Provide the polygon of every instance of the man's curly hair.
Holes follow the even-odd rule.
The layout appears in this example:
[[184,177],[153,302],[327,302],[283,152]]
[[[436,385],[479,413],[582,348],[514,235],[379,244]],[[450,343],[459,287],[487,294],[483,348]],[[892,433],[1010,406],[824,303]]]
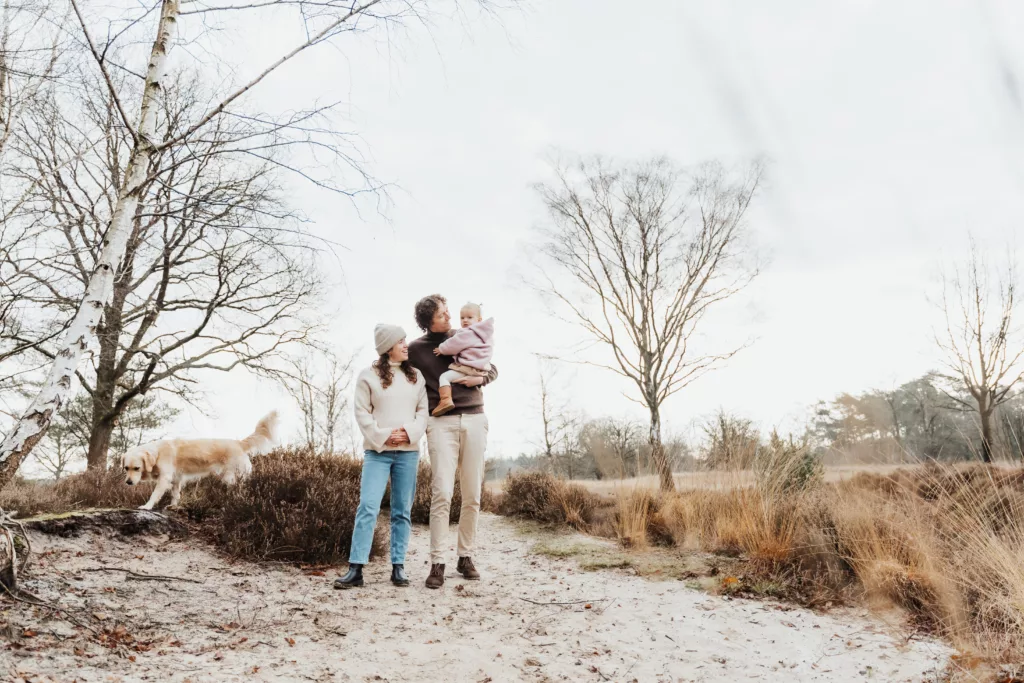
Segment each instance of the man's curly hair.
[[446,299],[439,294],[432,294],[421,299],[415,304],[414,314],[417,325],[423,332],[429,332],[435,315],[440,308],[448,303]]

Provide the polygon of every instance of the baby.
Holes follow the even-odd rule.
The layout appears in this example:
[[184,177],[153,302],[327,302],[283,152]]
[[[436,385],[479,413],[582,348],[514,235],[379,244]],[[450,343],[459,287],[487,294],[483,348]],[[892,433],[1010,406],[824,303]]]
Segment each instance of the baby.
[[461,329],[455,330],[448,339],[440,344],[434,351],[435,355],[454,356],[454,362],[449,366],[449,370],[439,376],[439,390],[440,400],[432,415],[439,416],[446,414],[454,408],[451,385],[453,381],[472,376],[486,376],[490,370],[490,363],[493,352],[493,317],[483,321],[480,304],[467,303],[460,310]]

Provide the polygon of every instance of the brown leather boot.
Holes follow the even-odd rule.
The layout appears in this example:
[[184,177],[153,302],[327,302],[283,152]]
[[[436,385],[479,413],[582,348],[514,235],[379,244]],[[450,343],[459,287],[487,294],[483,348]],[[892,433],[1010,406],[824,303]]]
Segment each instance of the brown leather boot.
[[432,564],[430,573],[426,580],[426,587],[433,589],[438,589],[442,587],[444,583],[445,564]]
[[480,580],[480,574],[476,569],[470,557],[459,557],[457,565],[457,570],[466,580]]
[[449,412],[455,407],[452,398],[452,390],[450,385],[439,387],[439,391],[440,401],[434,410],[431,414],[436,417],[441,416]]

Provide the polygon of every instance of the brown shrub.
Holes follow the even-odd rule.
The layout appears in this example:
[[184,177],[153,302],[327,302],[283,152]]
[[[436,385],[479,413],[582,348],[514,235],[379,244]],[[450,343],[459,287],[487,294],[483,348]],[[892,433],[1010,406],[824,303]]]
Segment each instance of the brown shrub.
[[[0,510],[13,513],[22,518],[49,511],[53,508],[63,508],[63,504],[59,506],[53,496],[53,484],[40,482],[27,481],[20,478],[14,478],[0,493]],[[65,511],[62,509],[56,509],[52,511]]]
[[557,480],[549,473],[528,471],[520,473],[509,473],[503,486],[504,495],[499,513],[506,516],[545,522],[552,522],[550,515],[553,508],[554,492],[557,487]]
[[152,492],[153,484],[145,484],[132,487],[125,484],[123,474],[117,470],[89,471],[68,476],[55,483],[15,480],[0,492],[0,509],[17,512],[20,517],[46,513],[59,513],[90,508],[114,508],[137,507],[146,502]]
[[152,483],[129,486],[125,484],[123,472],[118,469],[109,469],[104,471],[93,471],[67,477],[54,484],[54,494],[57,500],[65,501],[69,509],[96,508],[124,508],[137,507],[145,503],[152,493],[153,487]]
[[[228,487],[215,480],[205,480],[194,490],[183,496],[183,510],[213,540],[234,556],[257,560],[285,560],[309,563],[338,563],[347,560],[360,489],[361,462],[346,456],[323,456],[304,451],[279,451],[254,459],[252,474],[234,486]],[[371,550],[371,558],[384,552],[388,536],[388,524],[377,524]]]
[[[181,509],[188,519],[198,525],[203,534],[233,555],[253,559],[289,559],[305,562],[333,562],[346,560],[360,491],[361,462],[350,457],[317,455],[303,450],[283,450],[253,460],[253,476],[232,488],[211,477],[184,491]],[[120,470],[74,474],[54,484],[16,479],[0,495],[0,509],[17,512],[22,517],[43,513],[58,513],[89,508],[137,507],[147,501],[154,485],[150,483],[132,487],[125,485]],[[413,523],[428,524],[431,498],[431,470],[428,462],[420,463],[417,488],[412,510]],[[450,514],[451,524],[459,521],[461,509],[461,491],[457,481]],[[387,524],[382,522],[376,532],[372,556],[381,550],[387,538]],[[492,511],[496,508],[495,495],[483,488],[481,509]],[[385,508],[389,501],[389,490],[382,499]]]
[[565,524],[580,530],[586,529],[594,521],[595,513],[601,502],[600,497],[579,485],[563,482],[544,472],[524,472],[509,474],[505,481],[498,512],[504,515],[551,524]]

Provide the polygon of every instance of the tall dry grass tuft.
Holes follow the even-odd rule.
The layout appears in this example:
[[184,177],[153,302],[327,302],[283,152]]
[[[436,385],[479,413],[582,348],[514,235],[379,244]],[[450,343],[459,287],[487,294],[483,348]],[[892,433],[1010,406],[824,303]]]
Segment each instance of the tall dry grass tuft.
[[658,503],[654,493],[650,490],[645,488],[635,488],[618,496],[617,508],[614,520],[614,529],[620,544],[627,548],[638,549],[644,549],[649,546],[648,531],[651,525],[653,516],[658,510]]

